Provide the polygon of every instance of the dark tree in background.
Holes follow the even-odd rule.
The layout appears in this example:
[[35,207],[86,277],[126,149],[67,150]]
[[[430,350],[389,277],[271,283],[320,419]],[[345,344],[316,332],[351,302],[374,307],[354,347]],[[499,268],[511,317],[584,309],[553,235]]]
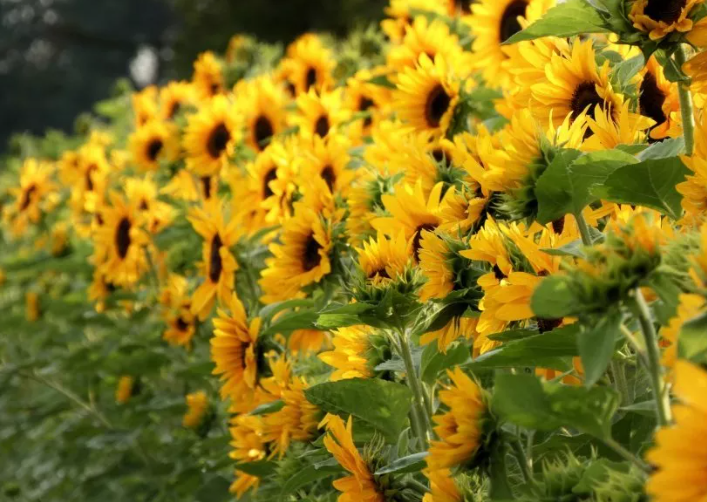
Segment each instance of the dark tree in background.
[[157,80],[189,77],[192,63],[198,53],[208,49],[223,50],[232,34],[239,32],[249,33],[267,42],[288,42],[305,31],[327,31],[344,36],[351,28],[378,21],[387,2],[383,0],[0,0],[0,151],[4,150],[10,134],[24,131],[40,134],[48,128],[70,130],[76,116],[83,111],[89,110],[94,102],[108,97],[117,78],[130,76],[129,68],[141,48],[149,48],[157,57]]

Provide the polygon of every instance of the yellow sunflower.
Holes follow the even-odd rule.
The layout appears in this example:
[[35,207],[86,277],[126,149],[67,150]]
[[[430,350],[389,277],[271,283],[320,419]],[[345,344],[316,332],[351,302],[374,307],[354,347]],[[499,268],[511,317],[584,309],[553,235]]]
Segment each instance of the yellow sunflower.
[[317,357],[336,370],[330,376],[330,381],[335,381],[352,378],[369,378],[373,375],[366,353],[371,349],[370,338],[373,331],[371,327],[363,325],[357,325],[334,330],[332,343],[334,347],[331,351],[322,352]]
[[197,103],[196,91],[194,85],[189,82],[179,81],[173,81],[161,88],[159,97],[160,105],[159,117],[165,121],[173,121],[180,112],[184,110],[189,106],[195,106]]
[[192,78],[193,85],[199,99],[206,100],[224,92],[224,86],[223,65],[212,52],[208,51],[201,54],[194,63],[194,70]]
[[333,486],[343,494],[339,498],[339,502],[352,502],[356,501],[369,502],[384,502],[385,498],[376,485],[375,479],[367,464],[358,451],[353,441],[352,418],[348,418],[346,425],[339,416],[328,414],[322,423],[326,424],[327,434],[324,439],[324,446],[350,475],[333,482]]
[[140,127],[149,121],[157,117],[158,113],[158,106],[157,102],[158,92],[157,87],[153,86],[149,86],[138,92],[134,93],[131,97],[133,113],[136,127]]
[[654,56],[651,56],[641,73],[639,104],[640,113],[653,120],[655,124],[650,131],[650,139],[659,140],[669,137],[676,137],[682,134],[682,128],[680,112],[680,107],[677,84],[669,81],[665,76],[663,68]]
[[421,55],[415,68],[407,68],[399,75],[397,90],[394,95],[393,106],[396,110],[400,119],[407,122],[416,129],[422,131],[430,131],[441,134],[445,132],[449,126],[453,113],[458,101],[459,87],[458,81],[449,74],[446,63],[440,56],[433,61],[426,55]]
[[217,298],[222,303],[229,302],[235,286],[235,272],[239,265],[229,249],[236,243],[240,236],[240,231],[236,220],[227,221],[223,214],[223,203],[215,196],[203,203],[203,208],[193,208],[190,212],[188,218],[194,229],[204,240],[202,251],[202,260],[199,264],[204,280],[194,293],[192,301],[192,312],[203,320],[209,315]]
[[681,156],[682,161],[691,172],[686,177],[684,181],[676,185],[676,189],[683,197],[681,201],[681,205],[689,217],[698,219],[703,217],[707,209],[707,124],[703,121],[696,122],[695,137],[695,150],[691,156]]
[[393,162],[400,145],[404,143],[411,135],[415,131],[412,126],[391,120],[383,120],[371,129],[371,141],[367,146],[363,155],[365,162],[383,176],[388,176],[395,174],[401,170],[401,164]]
[[430,441],[429,454],[426,459],[428,468],[430,472],[463,465],[473,460],[474,456],[482,442],[483,421],[487,411],[482,389],[467,375],[459,367],[447,372],[452,384],[445,386],[439,393],[439,401],[447,410],[433,416],[434,430],[439,440]]
[[673,392],[681,402],[672,406],[675,425],[662,428],[656,433],[655,441],[656,446],[648,452],[646,458],[656,469],[651,475],[646,485],[646,491],[651,498],[657,502],[689,502],[706,500],[707,494],[707,453],[704,447],[703,439],[707,433],[707,371],[694,364],[680,359],[675,366]]
[[660,334],[663,344],[667,346],[663,352],[661,363],[668,368],[673,368],[677,359],[677,347],[679,334],[684,324],[697,316],[705,310],[706,299],[701,295],[684,293],[679,295],[679,303],[675,316],[670,319],[669,323],[660,330]]
[[146,229],[153,234],[158,233],[171,224],[176,212],[173,206],[158,199],[158,187],[149,174],[143,178],[127,178],[125,181],[125,193],[130,203],[142,213]]
[[265,459],[269,447],[264,439],[264,427],[262,415],[255,415],[241,414],[231,418],[229,429],[232,439],[230,444],[234,449],[229,453],[229,457],[239,463],[258,461]]
[[429,332],[423,335],[420,339],[421,345],[426,345],[436,340],[439,352],[445,353],[450,344],[456,340],[463,337],[467,340],[475,338],[476,332],[476,327],[478,323],[478,318],[460,317],[454,317],[441,329]]
[[316,135],[323,139],[333,135],[343,123],[350,118],[350,111],[344,105],[342,87],[331,91],[322,90],[319,94],[311,90],[298,96],[296,101],[299,112],[292,119],[292,124],[298,126],[300,135],[305,139],[309,139]]
[[54,166],[48,162],[40,161],[29,157],[22,166],[19,177],[19,187],[9,188],[8,193],[15,198],[14,204],[7,206],[3,210],[5,220],[9,222],[12,233],[16,236],[22,235],[30,224],[37,224],[44,214],[52,210],[55,204],[52,196],[59,187],[51,180],[54,170]]
[[392,95],[391,90],[385,86],[377,85],[370,81],[377,76],[385,75],[388,71],[386,67],[379,67],[372,69],[361,69],[352,77],[347,80],[345,91],[345,105],[353,117],[357,114],[368,114],[364,117],[350,123],[347,130],[348,135],[358,143],[365,136],[370,135],[371,131],[389,112],[389,107]]
[[120,404],[124,404],[128,402],[132,395],[136,384],[134,377],[128,375],[124,375],[119,378],[118,383],[115,394],[115,401]]
[[136,283],[149,267],[145,247],[150,241],[142,226],[143,222],[139,209],[114,191],[109,194],[110,204],[101,212],[102,224],[94,230],[94,261],[98,269],[103,275],[106,281],[117,286],[130,286]]
[[164,308],[163,318],[167,324],[167,327],[163,334],[163,339],[172,345],[183,346],[187,348],[191,348],[191,342],[196,330],[196,319],[194,315],[191,311],[191,301],[187,292],[187,281],[185,277],[173,274],[169,277],[167,285],[162,291],[160,298],[160,302]]
[[472,14],[468,20],[473,30],[475,37],[472,48],[475,57],[474,62],[476,69],[481,70],[487,83],[494,86],[507,87],[510,82],[510,76],[508,62],[510,55],[517,51],[516,46],[502,46],[502,44],[512,36],[522,30],[524,24],[537,20],[551,7],[555,5],[555,0],[480,0],[471,4]]
[[531,87],[531,108],[535,117],[544,124],[551,116],[556,127],[569,117],[575,119],[585,111],[590,117],[599,109],[610,112],[615,122],[623,103],[623,97],[615,93],[609,80],[609,64],[607,60],[599,69],[596,62],[596,56],[592,40],[574,42],[570,57],[565,57],[559,53],[552,54],[550,64],[546,66],[546,81],[535,84]]
[[319,214],[301,203],[297,203],[294,216],[284,223],[279,243],[271,243],[269,248],[273,256],[265,260],[266,267],[261,274],[260,284],[264,293],[261,299],[265,304],[303,296],[300,289],[306,286],[321,281],[323,277],[331,272],[330,252],[332,248],[331,231],[327,222],[323,220]]
[[693,22],[689,17],[693,9],[702,4],[705,0],[635,0],[628,15],[629,19],[633,22],[633,26],[640,31],[648,33],[651,40],[659,40],[674,32],[685,33],[693,29]]
[[454,290],[454,273],[449,262],[450,258],[454,256],[445,240],[433,231],[422,229],[421,234],[419,255],[419,268],[426,280],[418,292],[421,301],[425,302],[432,298],[440,299],[445,297]]
[[183,142],[185,151],[187,168],[200,176],[210,176],[218,173],[224,167],[228,165],[229,157],[233,155],[235,146],[240,139],[241,133],[239,120],[234,112],[233,107],[227,98],[223,96],[217,96],[208,103],[203,105],[197,113],[189,116]]
[[25,317],[28,322],[36,322],[40,318],[41,314],[41,308],[39,294],[36,292],[27,292],[25,295]]
[[434,471],[423,471],[424,475],[428,478],[430,486],[430,491],[424,495],[422,502],[464,502],[464,497],[456,483],[450,469],[442,469]]
[[315,91],[323,91],[334,84],[332,72],[336,64],[333,54],[324,44],[320,37],[314,34],[309,33],[301,36],[287,47],[286,59],[282,63],[283,76],[293,88],[293,96]]
[[170,162],[175,160],[179,157],[180,149],[178,130],[175,125],[157,120],[151,120],[135,130],[130,136],[128,140],[130,149],[134,162],[142,169],[146,171],[154,171],[159,169],[160,165],[160,161],[165,161]]
[[213,375],[220,375],[222,384],[220,392],[223,400],[230,396],[234,401],[239,400],[244,389],[254,389],[257,383],[258,373],[258,350],[257,345],[261,322],[260,318],[256,317],[248,321],[244,306],[234,292],[223,302],[224,308],[218,308],[218,315],[213,319],[214,335],[211,341],[211,358],[216,366],[213,371]]
[[297,329],[291,333],[287,341],[287,348],[293,356],[302,355],[305,357],[311,354],[319,352],[324,347],[328,347],[330,337],[328,332],[314,329]]
[[285,108],[287,98],[283,89],[276,84],[270,76],[263,76],[250,80],[240,80],[233,89],[236,97],[236,108],[238,112],[244,119],[246,130],[245,142],[256,151],[262,151],[273,137],[283,131],[287,125],[287,114]]
[[185,169],[179,169],[167,183],[167,184],[160,189],[160,194],[166,195],[174,199],[192,202],[199,199],[199,192],[194,180],[193,175]]
[[412,255],[412,241],[406,238],[403,231],[399,232],[397,236],[388,238],[379,231],[377,239],[371,238],[369,242],[364,242],[362,248],[357,248],[359,266],[366,276],[367,282],[375,286],[383,285],[395,280],[404,273]]
[[445,15],[445,4],[439,0],[390,0],[390,5],[383,10],[389,18],[381,21],[381,27],[386,36],[394,43],[400,43],[405,35],[405,29],[412,21],[414,11],[426,12],[434,14]]
[[209,406],[208,397],[204,391],[198,391],[188,394],[185,399],[188,409],[186,414],[184,415],[182,423],[184,427],[192,429],[198,429],[208,412]]
[[[586,115],[586,120],[591,136],[586,139],[582,145],[582,149],[586,151],[605,150],[610,150],[621,144],[629,145],[643,143],[648,135],[647,132],[656,122],[651,118],[631,112],[629,108],[630,104],[627,100],[622,106],[620,110],[616,113],[606,110],[596,109],[593,117]],[[616,117],[616,121],[612,117]]]
[[331,136],[326,142],[316,134],[311,140],[302,143],[301,162],[299,168],[300,186],[305,194],[307,190],[309,181],[317,178],[321,178],[332,195],[347,195],[356,176],[356,172],[348,167],[351,160],[349,153],[351,146],[347,138],[342,135]]

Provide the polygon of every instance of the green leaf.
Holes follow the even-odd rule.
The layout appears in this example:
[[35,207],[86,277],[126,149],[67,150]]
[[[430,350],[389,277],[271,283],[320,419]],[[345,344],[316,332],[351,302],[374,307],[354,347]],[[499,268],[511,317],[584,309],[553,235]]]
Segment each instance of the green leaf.
[[616,340],[621,336],[620,329],[622,317],[620,311],[617,310],[602,317],[592,329],[581,332],[578,337],[578,346],[580,355],[585,373],[585,386],[590,387],[596,383],[604,374],[615,351]]
[[312,307],[314,303],[312,299],[293,299],[274,303],[266,306],[261,309],[258,315],[261,319],[267,320],[271,319],[276,314],[284,310],[291,310],[297,308],[305,308]]
[[516,341],[520,339],[530,337],[538,334],[537,330],[529,329],[513,329],[502,332],[493,334],[488,336],[489,339],[496,341],[508,342],[511,341]]
[[564,371],[571,369],[571,364],[562,358],[566,358],[579,355],[577,337],[580,328],[574,324],[543,333],[508,342],[500,347],[489,351],[479,356],[465,366],[471,369],[513,367],[542,367],[558,369]]
[[678,157],[659,159],[651,159],[635,164],[621,167],[608,176],[603,186],[596,186],[593,191],[594,195],[611,202],[645,206],[661,212],[675,219],[679,218],[681,211],[681,202],[682,196],[676,191],[676,185],[683,181],[689,172]]
[[329,309],[320,313],[316,322],[318,327],[325,329],[330,329],[340,327],[345,327],[364,323],[360,319],[360,315],[373,309],[373,305],[362,302],[357,303],[353,303],[341,306],[337,308]]
[[385,87],[392,89],[394,89],[397,87],[384,75],[379,75],[368,80],[369,83],[380,86]]
[[259,460],[261,461],[245,462],[235,464],[235,469],[242,471],[253,476],[264,477],[273,473],[277,466],[277,462],[266,460]]
[[229,481],[222,476],[214,476],[200,488],[198,490],[194,495],[194,500],[197,502],[223,502],[231,500],[231,496],[229,490],[230,485]]
[[641,54],[635,57],[619,62],[612,67],[611,78],[612,83],[615,83],[615,87],[618,87],[630,81],[645,65],[645,57]]
[[702,314],[684,324],[678,338],[678,350],[679,358],[687,359],[697,364],[707,364],[707,314]]
[[545,388],[550,400],[552,410],[565,427],[573,428],[592,435],[598,438],[606,439],[611,437],[612,418],[618,407],[620,400],[618,393],[609,387],[596,387],[590,388],[557,384],[546,384]]
[[258,406],[249,413],[251,415],[260,415],[274,413],[280,410],[284,407],[285,403],[281,398],[272,402],[262,404]]
[[513,44],[519,42],[548,36],[567,37],[592,33],[604,33],[609,31],[604,20],[599,14],[596,9],[583,0],[569,0],[552,8],[540,19],[525,29],[517,33],[504,42],[504,44]]
[[294,493],[299,489],[321,479],[331,476],[332,473],[340,471],[340,468],[328,467],[321,467],[318,469],[314,466],[309,466],[302,470],[300,470],[288,479],[284,484],[280,492],[279,499],[281,501],[289,500],[289,496]]
[[586,258],[586,254],[584,252],[584,245],[581,239],[576,240],[555,249],[549,248],[544,248],[540,250],[546,253],[553,256],[569,256],[579,258]]
[[659,297],[658,301],[653,302],[651,306],[657,318],[662,325],[667,325],[672,317],[676,316],[679,303],[679,297],[682,291],[669,277],[661,273],[654,273],[649,279],[648,284]]
[[563,276],[556,275],[545,278],[536,288],[531,299],[531,308],[537,317],[547,319],[560,319],[566,316],[573,315],[581,310],[581,302],[575,298],[574,293],[570,290],[568,279]]
[[424,452],[416,453],[397,459],[385,466],[379,469],[375,473],[376,476],[393,473],[408,473],[421,471],[426,465],[425,459],[428,455],[428,452]]
[[658,159],[674,157],[685,153],[685,147],[684,138],[681,136],[677,138],[669,138],[651,145],[640,153],[638,155],[638,159],[641,161],[652,159]]
[[526,428],[550,431],[560,427],[562,423],[552,410],[549,400],[544,391],[540,381],[536,376],[528,375],[497,374],[495,380],[492,401],[492,408],[500,418]]
[[412,403],[412,398],[410,390],[402,384],[376,379],[350,379],[333,382],[322,383],[309,388],[305,392],[307,399],[325,412],[334,413],[345,419],[350,415],[357,420],[365,422],[380,432],[391,442],[395,442],[406,423],[408,413]]
[[282,315],[266,329],[262,332],[260,336],[268,336],[280,333],[288,333],[294,330],[301,329],[312,329],[316,328],[316,322],[318,318],[318,313],[310,310],[304,310],[306,311],[293,312]]
[[437,380],[441,372],[448,368],[451,368],[465,363],[471,357],[471,351],[469,346],[463,343],[459,343],[452,347],[448,347],[447,353],[443,353],[438,350],[437,343],[432,342],[423,350],[420,366],[420,374],[423,381],[429,384],[434,384]]
[[536,185],[536,194],[539,204],[538,219],[539,223],[546,223],[556,220],[569,213],[577,214],[586,206],[597,199],[591,192],[592,186],[603,184],[607,177],[617,169],[628,164],[634,164],[638,161],[631,155],[620,150],[613,150],[594,152],[580,156],[576,150],[565,150],[557,156],[540,177]]
[[630,469],[630,465],[626,462],[613,462],[604,458],[600,458],[593,461],[584,471],[579,483],[573,487],[572,492],[576,494],[583,494],[589,496],[595,493],[597,486],[609,480],[611,471],[627,473]]

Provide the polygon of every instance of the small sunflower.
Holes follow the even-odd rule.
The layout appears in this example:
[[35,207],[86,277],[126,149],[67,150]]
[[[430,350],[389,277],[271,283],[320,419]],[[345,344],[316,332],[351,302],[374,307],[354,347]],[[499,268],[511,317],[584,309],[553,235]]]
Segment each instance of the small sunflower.
[[405,238],[405,234],[402,230],[398,235],[389,239],[379,231],[377,239],[371,238],[369,242],[364,242],[362,248],[357,248],[359,266],[365,275],[367,282],[375,286],[380,286],[396,280],[399,276],[403,274],[410,261],[412,254],[412,241]]
[[330,381],[335,381],[352,378],[369,378],[373,376],[370,362],[367,355],[371,348],[370,338],[373,334],[373,328],[363,325],[359,325],[336,329],[332,340],[333,350],[321,353],[317,357],[336,370],[330,376]]
[[262,76],[252,80],[241,80],[234,88],[234,93],[237,98],[236,105],[239,114],[243,117],[246,127],[246,143],[256,151],[262,151],[274,136],[283,131],[287,125],[287,115],[285,108],[287,98],[284,91],[268,76]]
[[374,235],[374,230],[371,222],[385,211],[381,198],[384,193],[392,193],[393,179],[384,177],[371,170],[367,170],[359,176],[350,190],[347,200],[349,215],[345,222],[349,242],[354,246],[358,246],[368,238]]
[[414,128],[421,131],[431,131],[437,133],[444,133],[448,128],[458,100],[459,84],[449,73],[445,62],[440,56],[433,61],[424,53],[420,58],[415,68],[407,68],[400,74],[393,104],[401,120],[408,122]]
[[5,220],[10,223],[12,233],[16,236],[22,235],[26,231],[28,224],[37,224],[45,213],[52,210],[54,206],[52,195],[58,188],[51,178],[55,167],[49,163],[30,158],[24,162],[20,171],[19,187],[15,187],[8,190],[9,194],[15,198],[15,203],[3,209]]
[[157,101],[158,93],[157,87],[153,86],[149,86],[138,92],[134,93],[131,97],[133,111],[135,122],[135,126],[139,127],[156,118],[158,114],[158,105]]
[[264,439],[264,428],[263,417],[259,415],[240,414],[235,416],[231,419],[229,429],[232,439],[230,444],[234,449],[229,453],[229,457],[239,463],[259,461],[265,459],[268,453],[269,446]]
[[203,208],[195,208],[191,210],[188,218],[195,230],[204,240],[202,251],[202,261],[199,266],[204,276],[204,280],[194,293],[192,301],[192,312],[202,320],[206,318],[211,311],[217,298],[222,303],[230,301],[231,294],[235,286],[235,272],[238,268],[238,264],[230,249],[237,241],[240,236],[240,231],[236,220],[227,221],[224,217],[222,203],[216,196],[203,203]]
[[180,151],[180,147],[177,128],[173,124],[156,120],[152,120],[147,122],[133,132],[128,139],[130,150],[134,161],[142,170],[149,171],[155,171],[159,169],[160,165],[160,161],[174,161],[179,157]]
[[316,135],[309,141],[303,142],[301,154],[301,162],[299,167],[300,185],[306,194],[309,181],[317,178],[321,178],[332,195],[347,195],[356,176],[356,172],[348,167],[351,160],[349,153],[350,143],[345,136],[338,135],[330,137],[327,142]]
[[212,52],[208,51],[201,54],[194,63],[194,70],[192,80],[193,85],[199,99],[206,101],[207,100],[224,92],[224,86],[223,65]]
[[197,102],[196,90],[191,82],[179,81],[172,81],[162,88],[159,95],[160,107],[159,116],[161,120],[168,121],[174,121],[178,115],[189,107],[196,106]]
[[136,380],[132,376],[124,375],[119,378],[115,393],[115,401],[120,404],[124,404],[128,402],[132,396],[136,384]]
[[667,137],[675,137],[682,134],[682,129],[680,113],[680,107],[677,84],[667,80],[663,68],[658,62],[655,56],[651,56],[641,73],[639,105],[640,113],[644,116],[652,119],[655,123],[650,131],[650,139],[655,140],[661,140]]
[[221,395],[224,400],[230,396],[234,401],[239,400],[244,389],[254,389],[257,383],[258,375],[258,350],[257,345],[261,322],[260,317],[255,317],[248,322],[244,306],[234,292],[223,303],[224,308],[219,308],[217,316],[213,319],[214,335],[211,341],[211,358],[216,366],[212,372],[222,380]]
[[324,446],[334,457],[345,470],[349,472],[350,476],[335,480],[332,485],[343,494],[338,498],[342,501],[384,502],[385,498],[378,488],[374,477],[367,464],[358,451],[353,441],[352,417],[349,417],[346,425],[339,416],[328,414],[323,421],[326,425],[327,433],[324,439]]
[[391,90],[383,86],[377,85],[371,82],[376,76],[384,75],[387,70],[384,66],[370,70],[366,69],[361,69],[352,77],[347,80],[345,91],[345,103],[351,115],[355,117],[356,114],[367,114],[366,116],[349,124],[348,133],[350,137],[360,139],[365,136],[370,135],[371,131],[387,114],[392,95]]
[[454,290],[454,272],[450,265],[449,260],[455,256],[444,239],[433,231],[422,229],[421,233],[419,257],[419,267],[426,281],[418,292],[421,301],[425,302],[432,298],[440,299],[445,297]]
[[482,389],[467,375],[459,367],[447,372],[451,383],[438,393],[441,404],[448,410],[432,416],[435,424],[434,430],[439,440],[432,441],[429,448],[429,455],[426,460],[428,468],[431,472],[463,465],[471,462],[483,442],[483,423],[487,409]]
[[298,96],[296,101],[299,113],[292,118],[293,125],[298,125],[301,137],[309,139],[316,135],[323,139],[333,135],[344,122],[350,118],[350,111],[344,106],[343,97],[343,89],[339,88],[332,91],[322,91],[318,94],[311,90]]
[[[655,125],[655,121],[649,117],[630,112],[628,101],[623,104],[619,112],[614,114],[607,110],[596,109],[593,117],[586,115],[586,120],[591,136],[586,139],[582,145],[582,149],[586,151],[603,150],[610,150],[622,144],[629,145],[643,143],[648,136],[647,131]],[[616,122],[611,116],[616,116]]]
[[456,482],[450,469],[440,469],[435,471],[423,471],[424,475],[428,478],[430,486],[430,491],[423,496],[422,502],[463,502],[465,499],[463,494]]
[[629,19],[633,22],[633,26],[640,31],[648,33],[651,40],[659,40],[674,32],[685,33],[693,29],[693,21],[689,17],[694,8],[702,4],[705,0],[635,0],[628,15]]
[[188,409],[187,413],[184,415],[182,423],[184,427],[197,430],[202,423],[208,412],[209,408],[209,403],[207,395],[204,391],[198,391],[188,394],[185,399]]
[[110,204],[101,213],[103,224],[94,231],[94,258],[96,265],[107,281],[117,286],[130,286],[136,283],[149,267],[145,248],[149,241],[148,237],[143,228],[143,220],[138,208],[115,192],[109,194]]
[[150,233],[155,234],[160,232],[170,224],[175,216],[175,210],[171,205],[158,199],[158,187],[149,174],[143,178],[127,178],[125,181],[125,193],[130,203],[140,211],[144,218],[145,227]]
[[191,301],[188,296],[187,291],[187,281],[184,277],[174,274],[169,277],[168,285],[164,288],[160,297],[160,302],[164,308],[163,318],[167,324],[167,327],[163,334],[163,339],[172,345],[183,346],[187,348],[191,348],[191,341],[196,331],[196,318],[191,311]]
[[381,27],[386,36],[394,43],[401,43],[405,33],[405,29],[413,20],[414,11],[425,12],[432,14],[444,15],[446,9],[442,2],[438,0],[390,0],[390,5],[383,10],[389,18],[381,21]]
[[41,310],[40,299],[38,293],[34,292],[27,292],[25,295],[25,317],[28,322],[36,322],[41,316]]
[[271,243],[269,248],[273,256],[265,260],[266,267],[261,274],[260,284],[264,292],[261,299],[265,304],[302,296],[301,288],[320,281],[323,277],[331,272],[331,262],[330,253],[332,248],[331,231],[327,222],[317,213],[301,203],[297,203],[294,216],[284,223],[279,243]]
[[454,317],[441,329],[429,332],[423,335],[420,339],[421,345],[426,345],[434,341],[437,341],[438,350],[443,353],[446,353],[447,349],[451,343],[460,338],[468,340],[476,338],[476,327],[478,323],[478,318],[474,317]]
[[312,33],[303,35],[289,45],[287,49],[286,58],[282,63],[284,75],[293,88],[293,96],[307,93],[311,91],[319,92],[332,86],[334,82],[332,72],[336,64],[333,54],[324,44],[320,37]]
[[200,176],[210,176],[216,174],[227,165],[241,134],[239,122],[231,104],[225,96],[217,96],[207,104],[203,105],[197,113],[189,116],[183,143],[185,151],[187,168]]
[[179,169],[172,177],[165,186],[160,189],[160,194],[166,195],[174,199],[192,202],[199,199],[199,192],[194,180],[193,175],[185,169]]

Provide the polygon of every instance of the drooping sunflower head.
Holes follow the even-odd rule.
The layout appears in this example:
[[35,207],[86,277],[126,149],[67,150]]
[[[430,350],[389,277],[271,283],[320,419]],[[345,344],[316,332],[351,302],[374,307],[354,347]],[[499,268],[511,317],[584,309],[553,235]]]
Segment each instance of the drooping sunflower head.
[[234,291],[224,303],[224,307],[218,309],[218,315],[213,319],[214,329],[214,335],[211,341],[211,358],[216,366],[213,373],[220,376],[222,382],[221,391],[221,396],[224,400],[228,397],[236,401],[240,398],[239,394],[255,388],[257,383],[259,358],[258,337],[262,319],[256,317],[248,321],[245,308]]
[[334,349],[322,353],[317,357],[336,370],[330,376],[330,381],[335,381],[352,378],[363,378],[384,377],[385,374],[375,370],[376,366],[389,358],[392,353],[389,341],[386,336],[376,332],[373,328],[363,325],[357,325],[334,330],[332,342]]
[[472,274],[465,260],[460,257],[459,252],[464,246],[463,242],[435,231],[422,230],[422,237],[420,241],[419,262],[419,268],[426,281],[419,291],[420,301],[425,302],[431,299],[444,299],[451,291],[464,289],[475,286],[478,275]]
[[180,151],[178,132],[177,128],[173,124],[155,120],[151,120],[135,130],[129,137],[129,144],[133,160],[143,171],[155,171],[159,169],[161,160],[171,162],[178,158]]
[[333,84],[332,72],[336,63],[331,51],[325,45],[319,36],[310,33],[303,35],[289,45],[287,49],[287,57],[282,63],[282,74],[292,87],[292,95],[295,96],[312,91],[320,92]]
[[359,246],[368,238],[374,235],[374,230],[371,223],[377,216],[381,216],[385,210],[382,200],[383,194],[391,194],[396,181],[395,177],[385,177],[370,170],[358,178],[352,187],[346,202],[349,210],[349,215],[346,221],[346,229],[350,245]]
[[281,132],[287,126],[287,115],[285,111],[285,105],[287,100],[284,90],[274,82],[270,76],[262,76],[252,80],[241,80],[234,88],[234,93],[237,97],[236,104],[238,111],[243,117],[246,127],[246,143],[256,151],[262,151],[270,141],[272,137]]
[[227,98],[223,96],[217,96],[202,106],[198,112],[189,116],[183,144],[186,154],[186,164],[188,169],[201,176],[210,176],[218,173],[228,162],[241,135],[240,118],[234,111],[233,107]]
[[690,17],[695,7],[705,0],[635,0],[632,4],[628,16],[637,30],[647,33],[651,40],[659,40],[674,32],[686,33],[693,29],[694,22]]
[[358,264],[364,275],[367,283],[374,286],[384,286],[403,275],[411,260],[412,254],[412,241],[406,238],[402,230],[398,235],[388,238],[379,231],[377,239],[371,238],[368,242],[364,242],[362,248],[357,248],[358,258]]
[[223,65],[212,52],[208,51],[201,54],[194,63],[194,69],[192,81],[198,97],[202,100],[207,101],[211,98],[224,92],[225,88],[223,70]]
[[172,81],[161,89],[159,98],[160,104],[160,118],[165,121],[174,121],[181,113],[197,104],[197,97],[196,90],[193,84],[189,82],[179,81]]
[[448,128],[458,101],[459,87],[458,81],[448,72],[448,68],[445,62],[440,56],[433,61],[425,54],[419,57],[417,68],[407,68],[400,74],[393,105],[398,112],[399,117],[416,129],[422,131],[431,131],[438,134],[443,134]]

